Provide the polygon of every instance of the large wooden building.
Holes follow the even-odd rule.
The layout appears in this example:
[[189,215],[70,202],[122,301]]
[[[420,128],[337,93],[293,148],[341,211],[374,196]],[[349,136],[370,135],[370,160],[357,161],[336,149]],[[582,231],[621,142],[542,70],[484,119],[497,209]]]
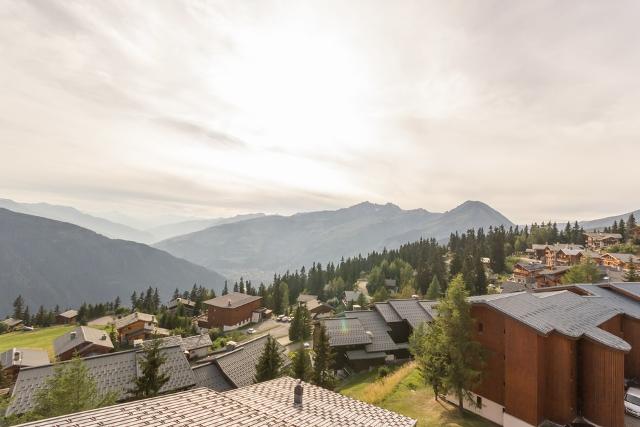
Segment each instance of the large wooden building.
[[613,245],[622,242],[623,236],[617,233],[588,232],[584,234],[586,239],[586,244],[588,248],[593,249],[601,249],[605,247]]
[[216,327],[225,330],[233,330],[252,322],[256,323],[262,320],[264,310],[260,310],[262,306],[262,297],[249,295],[235,292],[234,292],[205,301],[204,304],[207,309],[207,320],[206,325],[210,328]]
[[471,410],[501,425],[518,427],[537,426],[546,420],[563,426],[579,420],[585,420],[599,426],[624,427],[624,377],[637,377],[640,371],[640,284],[614,284],[609,285],[573,285],[545,292],[480,296],[472,298],[472,314],[476,321],[475,337],[487,351],[488,356],[482,383],[474,392],[479,407]]

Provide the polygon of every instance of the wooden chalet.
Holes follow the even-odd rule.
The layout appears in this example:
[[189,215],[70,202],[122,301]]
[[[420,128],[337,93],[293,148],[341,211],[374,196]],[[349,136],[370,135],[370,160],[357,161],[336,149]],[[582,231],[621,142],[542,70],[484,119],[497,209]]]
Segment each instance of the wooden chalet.
[[139,312],[134,312],[115,321],[115,326],[117,330],[120,342],[125,343],[132,343],[136,340],[145,340],[156,337],[169,336],[170,332],[163,328],[158,327],[158,324],[156,316],[150,314]]
[[256,323],[262,320],[267,310],[261,310],[262,306],[262,297],[258,296],[253,296],[241,293],[233,292],[205,301],[204,304],[207,309],[207,320],[206,324],[208,328],[216,327],[225,330],[232,330],[251,323]]
[[112,352],[114,348],[113,344],[108,334],[104,331],[84,326],[81,326],[59,337],[54,340],[54,350],[56,358],[60,361],[64,361],[69,360],[76,355],[83,357],[93,356]]
[[524,260],[515,264],[513,268],[513,281],[520,283],[535,283],[537,274],[541,271],[545,269],[545,265],[539,262],[533,261],[524,261]]
[[1,321],[0,321],[6,328],[9,332],[19,329],[23,326],[23,320],[20,319],[8,318]]
[[175,314],[180,306],[182,307],[185,316],[193,316],[195,312],[196,304],[189,299],[179,297],[172,300],[167,303],[167,310],[173,314]]
[[74,310],[67,310],[67,311],[60,313],[56,315],[56,323],[59,324],[71,324],[76,322],[78,314],[78,311]]
[[632,263],[635,267],[635,268],[640,270],[640,257],[635,256],[631,254],[615,253],[601,253],[601,264],[607,267],[622,271],[628,271]]
[[17,378],[19,371],[24,368],[46,365],[50,363],[48,354],[46,350],[21,348],[12,348],[1,353],[0,354],[0,364],[4,373],[11,383],[14,383]]
[[588,248],[593,249],[601,249],[605,247],[617,244],[622,242],[623,236],[617,233],[586,232],[584,235],[586,239],[586,244]]

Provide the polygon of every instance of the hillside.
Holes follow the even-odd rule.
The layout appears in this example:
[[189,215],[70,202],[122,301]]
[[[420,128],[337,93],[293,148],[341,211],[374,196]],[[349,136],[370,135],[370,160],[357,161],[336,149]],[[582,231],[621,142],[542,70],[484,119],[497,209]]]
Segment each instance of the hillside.
[[113,240],[86,229],[67,223],[14,212],[0,208],[0,293],[3,297],[0,301],[0,317],[10,312],[12,302],[20,292],[33,312],[41,304],[51,307],[58,304],[62,307],[76,306],[84,301],[100,302],[113,299],[119,295],[126,304],[132,291],[152,286],[159,288],[162,298],[166,299],[175,288],[189,288],[195,283],[218,290],[222,287],[224,279],[221,275],[146,245],[122,240]]
[[[614,221],[618,221],[619,222],[621,218],[626,222],[632,212],[623,214],[599,219],[590,220],[586,221],[581,221],[579,224],[587,231],[596,229],[601,230],[607,227],[612,226]],[[640,219],[640,209],[633,212],[636,219]]]
[[224,218],[201,219],[184,221],[160,226],[145,230],[153,236],[154,241],[158,242],[164,240],[174,237],[199,231],[213,226],[233,223],[265,216],[265,214],[259,213],[255,214],[251,214],[237,215],[233,217]]
[[422,209],[404,210],[392,204],[379,205],[366,202],[351,207],[332,211],[301,213],[290,216],[272,215],[231,224],[215,226],[205,230],[166,240],[155,246],[177,256],[220,272],[228,277],[236,278],[242,275],[253,280],[269,280],[275,272],[282,272],[318,261],[323,263],[340,260],[340,258],[396,246],[423,237],[434,237],[441,240],[447,238],[452,231],[464,231],[472,227],[504,224],[508,227],[512,223],[495,210],[480,202],[467,202],[446,213],[433,213]]
[[117,239],[131,240],[143,243],[150,243],[154,241],[153,236],[149,233],[135,229],[131,227],[81,212],[74,208],[66,206],[53,205],[45,203],[21,203],[6,199],[0,199],[0,208],[8,209],[15,212],[42,217],[73,224],[89,229],[110,238]]

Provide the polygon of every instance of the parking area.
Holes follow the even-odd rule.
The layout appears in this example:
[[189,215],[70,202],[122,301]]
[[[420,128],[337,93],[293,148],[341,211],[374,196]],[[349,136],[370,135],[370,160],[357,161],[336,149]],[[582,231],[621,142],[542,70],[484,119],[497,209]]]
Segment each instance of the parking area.
[[625,427],[640,427],[640,419],[627,415],[625,417]]

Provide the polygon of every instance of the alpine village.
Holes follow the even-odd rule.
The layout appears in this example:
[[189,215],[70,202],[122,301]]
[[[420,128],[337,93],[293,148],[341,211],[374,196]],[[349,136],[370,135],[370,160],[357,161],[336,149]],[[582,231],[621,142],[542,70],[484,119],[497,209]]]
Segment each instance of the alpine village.
[[2,405],[5,425],[46,426],[82,425],[383,426],[445,425],[468,426],[625,426],[625,389],[633,389],[640,374],[640,229],[633,214],[603,229],[585,231],[577,222],[562,228],[550,223],[473,229],[451,235],[446,245],[427,239],[325,265],[318,263],[274,276],[272,282],[256,284],[242,278],[218,292],[198,284],[163,295],[151,287],[131,291],[130,298],[66,307],[29,307],[20,294],[14,301],[12,314],[0,323]]

